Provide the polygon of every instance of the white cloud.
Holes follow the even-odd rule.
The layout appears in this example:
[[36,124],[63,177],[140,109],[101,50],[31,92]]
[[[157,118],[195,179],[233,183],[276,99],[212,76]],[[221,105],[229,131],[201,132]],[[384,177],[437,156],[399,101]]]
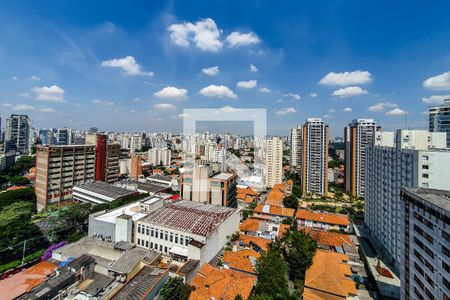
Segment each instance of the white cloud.
[[251,80],[247,81],[240,81],[237,83],[237,87],[247,89],[251,89],[255,87],[256,87],[257,83],[257,80]]
[[368,94],[367,90],[365,90],[359,87],[353,86],[351,87],[347,87],[336,90],[332,93],[332,96],[338,96],[342,98],[350,97],[359,95]]
[[14,106],[10,103],[3,103],[2,105],[5,107],[11,107]]
[[289,108],[284,108],[276,112],[277,115],[286,115],[290,113],[295,113],[296,111],[296,109],[292,107],[287,107]]
[[352,112],[352,108],[348,107],[341,109],[342,112]]
[[210,85],[200,90],[200,94],[210,97],[216,97],[223,98],[225,97],[234,99],[238,97],[235,93],[226,86],[222,85]]
[[141,101],[141,99],[137,97],[133,99],[133,102],[137,102]]
[[216,52],[220,50],[223,46],[223,43],[220,39],[221,30],[219,30],[215,22],[211,18],[207,18],[194,23],[188,22],[170,25],[167,29],[170,33],[170,38],[172,42],[179,46],[184,47],[188,47],[191,42],[197,47],[203,51]]
[[220,108],[219,109],[220,112],[224,112],[228,113],[241,111],[241,109],[232,107],[230,106],[224,106]]
[[166,86],[168,87],[165,87],[161,90],[153,94],[157,97],[163,99],[178,100],[185,100],[187,97],[187,93],[188,93],[187,89],[179,88],[171,86]]
[[135,109],[131,109],[130,111],[131,113],[135,113],[137,111]]
[[258,69],[255,65],[251,64],[250,65],[250,69],[249,67],[250,72],[258,72]]
[[331,86],[332,85],[338,85],[342,86],[355,85],[369,83],[372,79],[370,72],[357,70],[358,71],[337,73],[331,72],[329,73],[319,81],[319,84]]
[[20,79],[19,78],[15,76],[14,77],[13,75],[12,80],[16,81]]
[[371,112],[381,112],[386,108],[394,108],[398,106],[397,104],[389,102],[379,102],[381,103],[377,103],[369,107],[367,110]]
[[214,67],[204,68],[202,69],[202,73],[209,76],[214,76],[218,74],[219,72],[219,67],[217,66],[212,66]]
[[282,103],[283,101],[284,100],[280,98],[275,101],[278,103]]
[[442,73],[436,76],[431,77],[427,79],[423,82],[423,87],[432,90],[450,90],[450,71]]
[[142,67],[142,66],[137,63],[136,59],[132,56],[127,56],[123,58],[119,58],[103,61],[101,64],[102,67],[120,68],[124,71],[125,75],[134,76],[140,75],[145,76],[152,76],[155,74],[152,72],[145,72]]
[[154,108],[161,110],[175,110],[176,108],[173,104],[167,103],[161,103],[157,104],[153,104]]
[[35,81],[40,81],[41,79],[41,78],[35,75],[33,75],[30,79],[30,80]]
[[50,107],[44,107],[39,109],[40,112],[49,113],[56,113],[57,111]]
[[336,111],[336,110],[332,108],[327,111],[330,113],[335,113]]
[[333,116],[326,114],[325,115],[324,113],[323,118],[330,118]]
[[36,99],[41,101],[58,102],[64,102],[64,90],[60,87],[56,85],[52,85],[54,86],[46,87],[34,87],[32,91],[37,95]]
[[260,92],[265,93],[270,93],[271,91],[269,88],[265,87],[261,87],[259,90]]
[[92,102],[95,104],[104,105],[106,105],[110,106],[114,105],[114,102],[102,100],[100,99],[94,99]]
[[192,117],[192,115],[188,113],[181,113],[176,117],[181,118],[188,118]]
[[391,116],[396,116],[403,115],[407,114],[407,112],[397,107],[398,108],[395,108],[385,113],[386,115]]
[[30,94],[26,92],[21,93],[17,94],[21,97],[25,98],[29,98],[30,96]]
[[315,98],[319,95],[316,93],[310,93],[310,95],[309,93],[310,97]]
[[11,109],[18,111],[32,111],[36,108],[35,107],[30,105],[24,104],[20,104],[13,106],[13,108]]
[[450,99],[450,95],[433,95],[429,97],[424,97],[422,98],[422,102],[423,102],[430,105],[439,105],[443,103],[445,99]]
[[291,97],[296,100],[300,100],[301,98],[301,96],[295,93],[286,93],[288,94],[284,94],[284,96]]
[[226,40],[229,46],[232,47],[244,46],[254,44],[260,43],[260,40],[258,36],[254,33],[253,32],[243,33],[236,31],[229,34],[226,38]]

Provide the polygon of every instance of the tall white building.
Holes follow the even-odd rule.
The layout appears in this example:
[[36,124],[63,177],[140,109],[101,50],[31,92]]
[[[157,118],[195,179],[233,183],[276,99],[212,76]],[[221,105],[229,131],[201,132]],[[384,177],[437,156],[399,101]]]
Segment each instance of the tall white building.
[[450,191],[422,188],[403,188],[401,192],[402,204],[402,212],[404,223],[401,229],[401,239],[403,260],[401,264],[401,299],[407,300],[414,299],[450,299]]
[[291,150],[290,157],[290,162],[291,170],[298,174],[302,173],[301,172],[301,164],[302,132],[302,126],[300,125],[296,127],[291,129],[291,134],[290,139],[291,143],[290,152]]
[[366,147],[365,218],[365,222],[368,227],[373,238],[372,241],[379,245],[383,251],[384,258],[389,262],[399,271],[402,259],[402,243],[400,239],[400,231],[402,227],[402,218],[400,193],[401,187],[420,187],[442,189],[446,190],[450,189],[450,181],[447,176],[450,168],[450,149],[446,149],[446,133],[433,133],[422,130],[397,130],[395,137],[395,143],[386,137],[394,137],[393,133],[376,134],[374,144]]
[[148,150],[148,159],[150,163],[154,166],[158,166],[160,165],[167,166],[171,164],[171,150],[169,149],[161,149],[153,148]]
[[265,183],[267,187],[272,187],[276,184],[282,182],[283,174],[282,157],[283,159],[283,145],[282,140],[278,137],[273,137],[266,140],[265,158],[266,170],[265,179]]
[[328,152],[329,130],[328,126],[321,118],[308,118],[304,125],[302,127],[302,144],[300,156],[301,158],[301,180],[303,193],[308,193],[320,195],[328,193]]
[[447,147],[450,147],[450,98],[443,101],[445,102],[441,105],[429,107],[429,130],[433,132],[447,132]]
[[32,130],[31,121],[27,115],[20,115],[12,114],[10,118],[6,119],[5,138],[5,153],[11,151],[22,153],[26,153],[26,154],[31,152],[31,148],[32,140],[31,142]]
[[359,196],[364,197],[365,183],[365,147],[373,142],[374,135],[380,128],[373,119],[355,119],[347,126],[345,128],[344,138],[345,142],[345,186],[346,192],[353,196]]

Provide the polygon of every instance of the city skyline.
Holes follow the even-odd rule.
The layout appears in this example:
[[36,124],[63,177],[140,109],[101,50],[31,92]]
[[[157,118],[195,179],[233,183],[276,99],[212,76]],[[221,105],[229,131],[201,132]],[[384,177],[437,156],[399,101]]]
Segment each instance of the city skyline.
[[322,117],[330,127],[330,136],[342,136],[342,129],[351,120],[358,118],[372,118],[388,130],[406,127],[420,129],[428,129],[427,107],[440,102],[450,95],[450,82],[448,45],[450,41],[450,22],[445,14],[448,3],[430,6],[426,3],[405,6],[400,3],[391,3],[388,11],[383,3],[332,2],[322,3],[290,3],[262,5],[258,2],[215,2],[213,7],[205,7],[201,2],[158,2],[150,3],[138,2],[125,7],[116,2],[109,3],[107,9],[100,4],[87,5],[68,1],[56,6],[51,3],[2,3],[0,11],[0,36],[4,43],[0,50],[0,83],[3,87],[0,99],[2,116],[6,118],[11,113],[28,114],[37,128],[66,127],[85,129],[95,126],[105,131],[182,131],[183,108],[267,108],[268,134],[287,136],[290,128],[302,123],[309,117]]

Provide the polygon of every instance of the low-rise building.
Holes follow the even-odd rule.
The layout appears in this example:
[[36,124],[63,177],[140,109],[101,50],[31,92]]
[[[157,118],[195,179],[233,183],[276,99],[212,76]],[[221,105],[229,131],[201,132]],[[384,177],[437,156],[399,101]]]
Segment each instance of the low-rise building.
[[293,218],[295,213],[295,209],[269,205],[265,204],[266,205],[259,204],[255,207],[254,212],[254,217],[268,220],[272,221],[276,223],[280,223],[284,220],[291,218]]
[[230,236],[238,230],[240,216],[237,210],[230,208],[182,200],[177,202],[167,204],[137,221],[135,236],[135,242],[138,246],[155,250],[170,256],[174,259],[184,261],[190,259],[199,260],[201,265],[209,261],[220,251],[227,241],[227,237]]
[[296,211],[296,216],[297,222],[299,227],[310,227],[312,228],[330,230],[328,229],[340,230],[344,230],[345,232],[349,232],[352,230],[350,221],[347,215],[340,214],[334,213],[313,211],[304,209],[300,209]]
[[244,234],[259,237],[263,237],[267,239],[274,240],[283,236],[285,232],[289,229],[290,226],[286,224],[272,222],[255,218],[248,218],[240,224],[240,231]]
[[260,255],[259,253],[252,249],[241,249],[243,250],[231,251],[225,251],[222,261],[223,267],[229,269],[255,275],[255,268],[256,262]]
[[127,196],[140,194],[136,191],[131,191],[127,189],[122,188],[103,182],[89,182],[91,183],[86,183],[73,187],[73,200],[83,202],[95,204],[109,203]]

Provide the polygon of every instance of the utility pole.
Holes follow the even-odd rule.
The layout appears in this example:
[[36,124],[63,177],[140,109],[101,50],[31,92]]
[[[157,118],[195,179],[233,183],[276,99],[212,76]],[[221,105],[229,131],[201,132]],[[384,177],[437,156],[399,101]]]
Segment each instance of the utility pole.
[[22,266],[24,263],[25,255],[26,245],[27,239],[25,239],[23,249],[22,262]]

